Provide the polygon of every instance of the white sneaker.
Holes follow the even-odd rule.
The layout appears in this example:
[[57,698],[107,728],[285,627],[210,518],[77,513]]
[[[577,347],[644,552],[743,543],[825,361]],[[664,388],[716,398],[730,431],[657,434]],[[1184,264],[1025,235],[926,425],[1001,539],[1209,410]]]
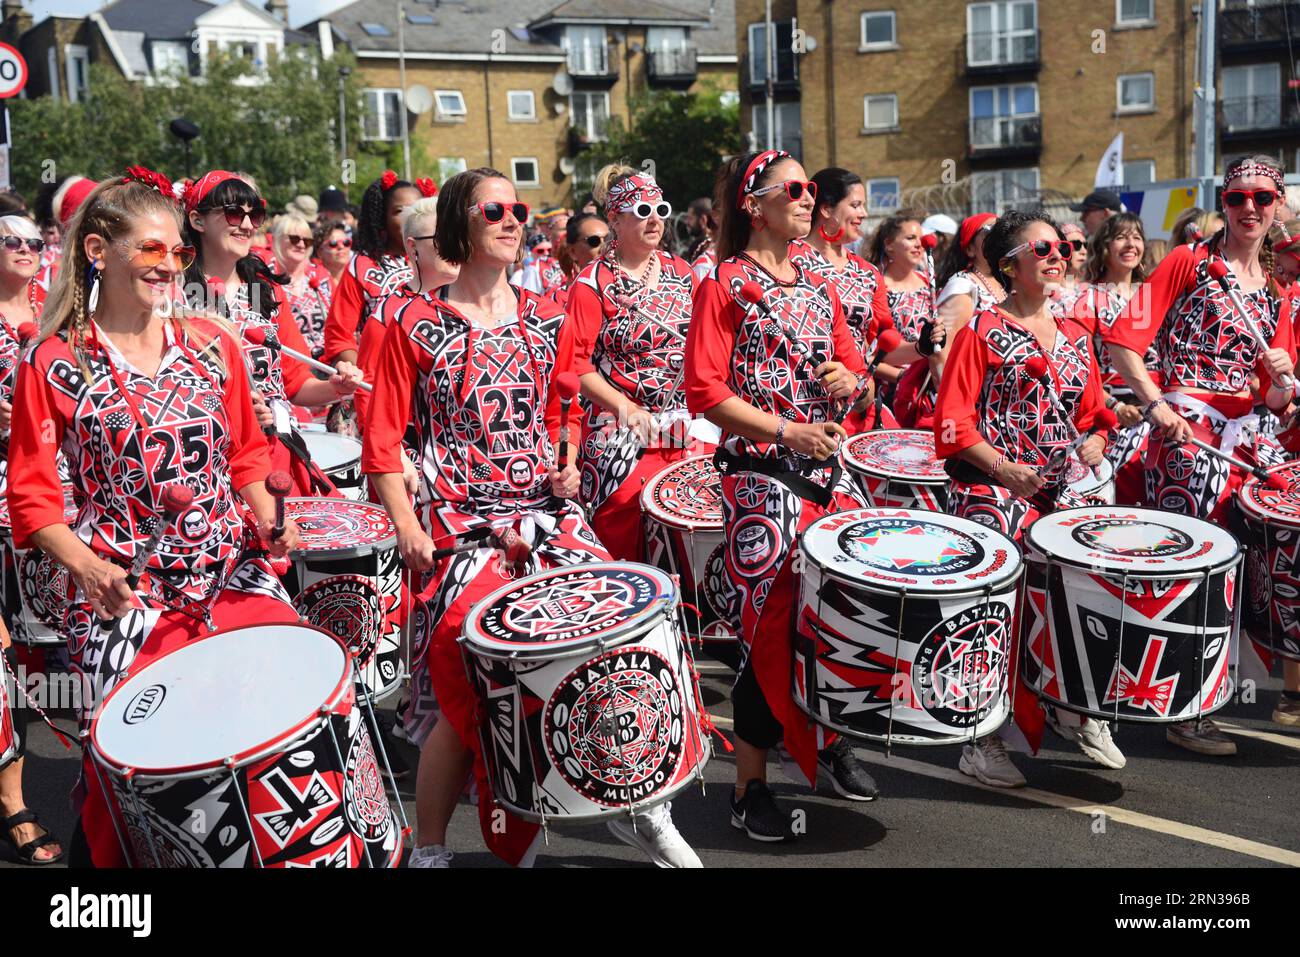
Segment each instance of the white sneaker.
[[1109,723],[1086,717],[1081,727],[1074,727],[1065,725],[1054,719],[1049,712],[1048,725],[1059,736],[1076,744],[1084,755],[1103,767],[1116,770],[1122,769],[1126,764],[1126,758],[1114,743],[1110,731]]
[[656,806],[635,816],[635,831],[631,823],[621,819],[612,820],[607,824],[610,832],[624,842],[645,852],[656,865],[662,868],[702,868],[703,864],[695,853],[678,832],[671,818],[671,802]]
[[973,746],[964,745],[959,763],[959,770],[963,773],[974,777],[986,785],[1001,788],[1016,788],[1025,786],[1027,781],[1010,760],[1001,739],[994,733],[977,740]]
[[407,868],[433,868],[448,869],[455,854],[442,845],[431,845],[423,847],[419,847],[414,850],[407,863]]

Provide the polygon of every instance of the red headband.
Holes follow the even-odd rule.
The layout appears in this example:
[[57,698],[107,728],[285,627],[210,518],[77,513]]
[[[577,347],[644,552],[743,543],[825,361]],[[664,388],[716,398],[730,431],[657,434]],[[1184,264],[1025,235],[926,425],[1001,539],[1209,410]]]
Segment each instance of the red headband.
[[960,248],[964,251],[978,233],[986,224],[996,221],[996,215],[989,213],[976,213],[964,219],[961,224],[959,231],[959,240]]
[[184,198],[184,205],[186,212],[194,211],[209,193],[217,186],[226,181],[239,178],[233,173],[222,170],[212,170],[207,173],[185,191]]
[[766,169],[775,162],[785,158],[789,158],[790,154],[781,150],[767,150],[758,154],[750,163],[741,182],[737,197],[737,208],[743,209],[743,200],[746,194],[752,192]]
[[1278,170],[1270,166],[1255,162],[1244,162],[1236,165],[1226,172],[1223,183],[1223,189],[1227,189],[1230,182],[1236,178],[1254,175],[1264,176],[1272,180],[1280,193],[1285,191],[1283,176]]
[[663,198],[662,190],[651,176],[635,174],[626,177],[610,188],[606,203],[607,212],[616,214],[626,212],[634,208],[636,204],[643,201],[652,202]]

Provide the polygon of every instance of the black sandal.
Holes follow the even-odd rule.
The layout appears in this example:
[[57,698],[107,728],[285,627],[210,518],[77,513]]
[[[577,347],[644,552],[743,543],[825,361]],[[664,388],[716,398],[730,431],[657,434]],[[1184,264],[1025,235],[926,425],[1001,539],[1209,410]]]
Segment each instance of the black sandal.
[[[55,857],[44,860],[38,860],[36,854],[39,849],[51,844],[61,844],[39,820],[35,812],[26,808],[7,818],[0,821],[0,828],[4,829],[0,837],[10,846],[20,862],[29,866],[45,866],[60,863],[65,859],[67,849],[60,846],[60,853]],[[12,829],[25,824],[32,824],[40,828],[45,833],[21,845],[17,844],[11,834]]]

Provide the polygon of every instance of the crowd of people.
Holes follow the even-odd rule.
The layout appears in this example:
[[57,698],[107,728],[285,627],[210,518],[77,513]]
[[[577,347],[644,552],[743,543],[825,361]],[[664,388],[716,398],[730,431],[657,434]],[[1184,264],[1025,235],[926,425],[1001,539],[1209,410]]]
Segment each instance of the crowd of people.
[[[794,839],[791,819],[766,786],[769,752],[849,801],[873,801],[879,790],[846,738],[810,722],[790,692],[800,532],[828,513],[870,505],[837,460],[849,436],[872,429],[928,429],[952,479],[947,510],[1020,540],[1035,519],[1075,503],[1058,467],[1064,455],[1114,467],[1117,501],[1226,523],[1243,470],[1200,452],[1194,437],[1238,457],[1247,469],[1287,459],[1300,302],[1300,226],[1275,161],[1255,155],[1228,163],[1220,211],[1188,209],[1160,241],[1109,192],[1088,194],[1067,223],[1034,209],[950,216],[903,208],[870,227],[863,178],[844,168],[808,172],[791,154],[769,149],[726,160],[712,196],[688,204],[680,249],[671,202],[648,173],[618,164],[601,169],[584,208],[536,218],[502,172],[472,168],[440,184],[384,172],[352,207],[338,189],[296,199],[273,217],[251,176],[217,169],[182,184],[139,166],[100,182],[72,175],[42,192],[31,214],[11,195],[0,199],[0,456],[14,548],[40,550],[67,571],[59,664],[94,688],[77,715],[83,730],[109,690],[178,647],[226,626],[299,621],[278,569],[300,540],[293,520],[279,521],[267,475],[288,472],[294,496],[337,497],[340,491],[313,461],[302,434],[312,427],[360,438],[370,494],[391,516],[415,605],[410,678],[393,733],[419,750],[412,867],[448,867],[447,827],[465,792],[475,790],[485,843],[514,865],[535,859],[539,826],[512,816],[499,827],[478,725],[482,709],[456,641],[473,606],[520,573],[485,549],[448,551],[449,542],[509,523],[529,538],[526,570],[647,558],[639,492],[653,475],[691,455],[711,453],[719,470],[727,548],[722,572],[742,650],[733,692],[736,779],[727,811],[731,825],[759,843]],[[45,829],[22,795],[23,749],[32,715],[11,683],[0,729],[0,837],[27,864],[124,865],[112,804],[85,756],[68,844]],[[958,768],[994,788],[1026,784],[1005,744],[1037,749],[1048,727],[1108,770],[1126,765],[1105,721],[1046,706],[1024,691],[1006,727],[961,746]],[[700,867],[664,802],[608,827],[662,867]],[[127,579],[177,481],[195,493],[183,529],[161,535],[138,583]],[[1201,754],[1231,756],[1234,743],[1209,717],[1167,727],[1169,744]],[[1300,727],[1300,662],[1286,660],[1274,721]],[[578,378],[576,442],[562,435],[558,377]],[[1237,315],[1214,281],[1217,262],[1252,315]],[[738,532],[760,520],[773,532],[757,545]],[[1023,371],[1045,358],[1054,388]]]

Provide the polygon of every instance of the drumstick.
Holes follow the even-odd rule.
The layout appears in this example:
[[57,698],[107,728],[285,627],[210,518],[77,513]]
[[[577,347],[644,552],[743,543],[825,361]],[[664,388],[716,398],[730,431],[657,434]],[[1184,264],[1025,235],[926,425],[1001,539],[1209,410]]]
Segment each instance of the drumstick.
[[924,249],[927,262],[927,270],[930,288],[933,297],[936,292],[936,278],[933,256],[933,250],[938,246],[938,239],[936,235],[932,233],[923,236],[921,242]]
[[[1216,259],[1208,264],[1207,271],[1210,277],[1216,281],[1229,299],[1233,307],[1246,325],[1262,352],[1268,351],[1271,347],[1254,318],[1247,310],[1241,299],[1238,290],[1228,282],[1228,267],[1222,259]],[[1300,396],[1296,381],[1292,376],[1284,374],[1277,384],[1289,389]]]
[[775,315],[765,300],[762,288],[756,281],[750,280],[741,285],[739,292],[742,299],[758,308],[767,320],[772,322],[779,332],[788,342],[791,348],[804,363],[816,379],[815,370],[820,363],[820,357],[812,352],[808,346],[797,338],[791,329]]
[[602,311],[606,318],[613,318],[618,312],[620,308],[628,312],[639,316],[669,335],[678,342],[684,345],[686,341],[686,337],[657,318],[641,310],[624,295],[618,301],[608,298],[603,301]]
[[1269,487],[1281,491],[1287,491],[1290,486],[1279,474],[1269,472],[1260,466],[1251,466],[1236,457],[1192,436],[1186,440],[1191,444],[1237,468],[1247,471]]
[[571,402],[578,394],[580,390],[580,381],[578,376],[571,371],[566,371],[555,377],[555,387],[560,399],[560,412],[559,445],[557,464],[559,469],[562,470],[568,466],[569,446],[569,419]]
[[[873,357],[867,364],[861,381],[865,384],[873,377],[877,369],[889,353],[899,347],[902,343],[902,337],[894,328],[889,327],[879,333],[875,343],[875,349]],[[857,400],[856,392],[846,403],[843,409],[834,421],[841,424],[851,411]],[[876,403],[878,408],[881,403],[881,393],[877,389]]]
[[[319,371],[334,375],[340,374],[336,368],[297,351],[275,340],[268,339],[265,328],[260,327],[249,327],[243,330],[244,338],[256,345],[265,345],[269,348],[278,349],[283,353]],[[373,385],[361,381],[357,387],[362,390],[373,393]]]
[[[161,508],[157,524],[149,537],[137,552],[132,561],[125,581],[129,589],[134,591],[150,560],[156,552],[163,537],[181,513],[190,507],[194,498],[194,492],[188,486],[177,483],[162,487],[160,499]],[[115,618],[105,618],[100,620],[100,628],[106,632],[111,631]]]
[[[1040,353],[1036,353],[1027,359],[1024,365],[1025,372],[1040,384],[1046,393],[1057,414],[1072,434],[1072,443],[1077,441],[1080,446],[1085,437],[1081,436],[1064,406],[1052,382],[1046,358]],[[1095,476],[1099,477],[1098,469],[1094,466],[1090,468]],[[1077,447],[1071,450],[1077,456]]]
[[292,480],[288,473],[281,470],[270,472],[265,481],[267,490],[273,497],[275,501],[275,521],[272,533],[272,539],[277,540],[283,536],[285,529],[285,515],[284,500],[291,490]]

